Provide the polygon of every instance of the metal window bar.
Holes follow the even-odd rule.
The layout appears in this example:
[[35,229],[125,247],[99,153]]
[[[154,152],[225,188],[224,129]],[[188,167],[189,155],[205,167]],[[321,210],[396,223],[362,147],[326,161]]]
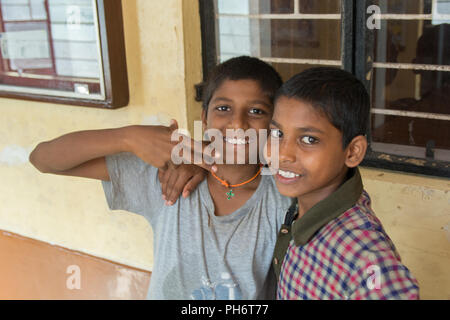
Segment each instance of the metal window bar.
[[383,20],[450,20],[450,14],[439,14],[435,13],[437,14],[375,14],[372,16],[376,19]]
[[307,59],[287,58],[265,57],[260,57],[261,60],[272,63],[280,63],[299,64],[316,65],[337,66],[341,66],[342,62],[340,60],[336,60],[314,59]]
[[388,63],[374,62],[372,67],[378,68],[393,69],[414,70],[435,71],[439,71],[450,72],[450,65],[440,65],[422,64],[418,64],[396,63]]
[[220,13],[222,14],[217,13],[216,18],[226,17],[231,18],[246,18],[250,19],[271,20],[275,19],[280,20],[297,20],[301,19],[316,20],[341,20],[341,14],[304,14],[300,13],[286,14],[234,14]]
[[440,114],[435,113],[419,112],[410,111],[398,110],[388,109],[372,108],[371,110],[372,114],[390,115],[406,117],[418,118],[429,119],[439,120],[450,121],[450,115]]
[[300,0],[294,0],[294,14],[300,14]]

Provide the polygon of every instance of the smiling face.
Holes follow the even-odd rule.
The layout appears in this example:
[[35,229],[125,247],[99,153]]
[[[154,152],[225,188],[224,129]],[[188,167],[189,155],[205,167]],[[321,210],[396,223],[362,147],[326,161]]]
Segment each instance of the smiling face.
[[[279,139],[279,167],[275,177],[276,182],[279,192],[283,195],[306,201],[312,205],[324,199],[338,188],[345,178],[348,167],[355,167],[360,162],[354,161],[355,141],[358,146],[364,138],[360,136],[349,144],[347,148],[343,149],[342,139],[342,133],[330,123],[327,117],[308,103],[292,98],[280,97],[276,103],[272,122],[270,126],[271,137],[268,141],[268,153],[270,158],[270,139]],[[366,150],[355,150],[358,152]]]
[[[236,130],[241,129],[246,132],[249,129],[254,129],[256,134],[256,138],[258,138],[260,129],[269,129],[269,126],[273,111],[272,103],[269,98],[263,91],[257,81],[253,80],[225,80],[214,93],[209,103],[207,112],[202,111],[202,119],[205,129],[218,129],[222,134],[224,138],[224,147],[235,152],[235,160],[238,152],[245,151],[245,163],[248,163],[250,156],[250,152],[258,152],[258,146],[255,148],[249,146],[249,143],[257,143],[258,139],[250,141],[248,137],[240,136],[227,136],[227,129]],[[257,157],[257,153],[253,156]]]

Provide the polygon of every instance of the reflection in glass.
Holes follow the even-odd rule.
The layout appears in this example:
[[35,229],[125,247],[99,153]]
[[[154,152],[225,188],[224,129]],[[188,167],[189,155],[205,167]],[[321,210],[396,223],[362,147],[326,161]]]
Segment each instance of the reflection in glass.
[[[377,114],[373,116],[372,125],[372,137],[374,142],[388,143],[427,148],[450,150],[450,126],[448,118],[450,114],[450,53],[450,24],[443,24],[433,25],[428,21],[402,22],[399,34],[403,35],[404,47],[400,47],[394,35],[395,20],[393,23],[389,22],[387,30],[381,38],[379,31],[377,38],[377,61],[395,63],[399,60],[403,63],[412,64],[412,67],[396,69],[376,68],[373,83],[373,107],[379,109],[398,110],[398,115],[393,116]],[[449,153],[440,153],[445,155],[443,160],[450,161]],[[422,150],[417,156],[424,158],[426,153]],[[421,113],[414,116],[414,112]],[[410,57],[413,50],[414,56]],[[417,35],[415,41],[413,35]],[[422,29],[417,27],[422,25]]]
[[[304,0],[298,1],[298,8],[295,8],[294,0],[267,0],[255,1],[219,0],[217,8],[219,14],[217,23],[218,53],[221,62],[240,55],[250,55],[268,59],[272,58],[281,59],[311,60],[305,62],[311,66],[318,63],[318,60],[332,60],[334,65],[339,65],[341,58],[341,22],[339,15],[332,18],[324,17],[323,14],[340,14],[341,0]],[[274,64],[284,79],[288,79],[298,69],[298,65],[287,61],[281,61],[281,63]],[[314,15],[305,19],[295,15],[295,9],[298,9],[297,13]],[[286,14],[287,19],[280,19],[279,15]],[[277,14],[277,16],[267,16],[267,14]],[[304,65],[304,61],[299,61]]]
[[0,89],[11,91],[53,95],[67,97],[76,97],[103,100],[104,96],[103,74],[100,53],[100,43],[97,28],[96,0],[0,0]]
[[374,0],[372,3],[380,7],[382,13],[397,14],[430,14],[432,10],[432,0],[406,0],[408,1],[402,0]]

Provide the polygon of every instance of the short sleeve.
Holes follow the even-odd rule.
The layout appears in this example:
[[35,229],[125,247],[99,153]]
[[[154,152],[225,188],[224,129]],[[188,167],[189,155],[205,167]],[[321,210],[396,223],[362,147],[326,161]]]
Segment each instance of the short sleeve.
[[158,169],[146,163],[132,153],[120,153],[105,157],[108,171],[110,177],[110,181],[102,181],[102,184],[108,205],[111,210],[124,210],[145,216],[151,221],[152,217],[163,207],[162,192],[158,177]]

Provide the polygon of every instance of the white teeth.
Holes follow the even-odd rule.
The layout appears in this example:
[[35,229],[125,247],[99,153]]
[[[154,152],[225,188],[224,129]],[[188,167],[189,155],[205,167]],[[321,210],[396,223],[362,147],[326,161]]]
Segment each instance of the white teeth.
[[225,138],[225,141],[228,143],[238,145],[243,145],[249,143],[244,139],[229,138]]
[[292,172],[284,171],[280,169],[278,170],[278,174],[282,176],[282,177],[289,178],[293,178],[301,176],[298,174],[296,174]]

